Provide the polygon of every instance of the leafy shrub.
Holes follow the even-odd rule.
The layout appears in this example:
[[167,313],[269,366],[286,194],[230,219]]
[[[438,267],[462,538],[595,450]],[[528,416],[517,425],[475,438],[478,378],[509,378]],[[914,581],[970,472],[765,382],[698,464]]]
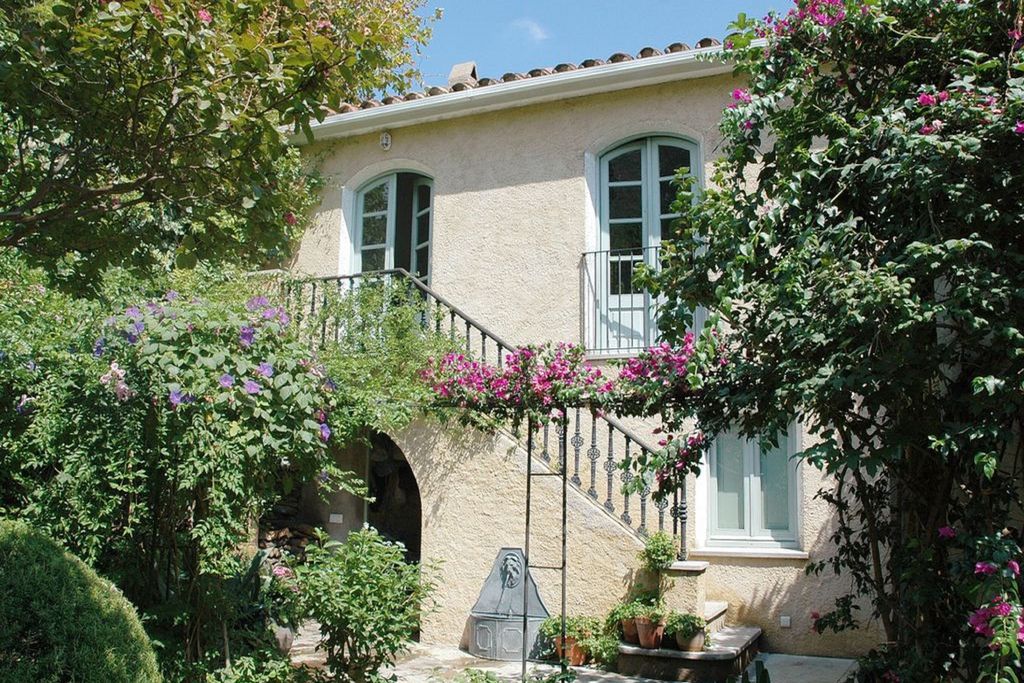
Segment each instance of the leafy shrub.
[[609,668],[614,667],[618,657],[618,647],[619,643],[618,638],[607,633],[595,633],[582,639],[579,644],[590,656],[594,664],[602,668]]
[[452,679],[453,683],[499,683],[499,679],[495,673],[471,668],[463,671]]
[[349,534],[345,544],[320,537],[320,543],[307,547],[305,564],[295,567],[304,605],[311,617],[320,623],[323,636],[321,647],[325,650],[327,665],[338,679],[344,681],[382,681],[379,670],[407,648],[409,640],[418,628],[420,616],[434,589],[430,571],[404,561],[404,547],[386,540],[371,527]]
[[[566,616],[566,636],[581,641],[586,638],[601,632],[601,621],[595,617],[587,616]],[[550,616],[541,623],[538,631],[541,636],[550,639],[561,636],[561,616]]]
[[680,635],[684,638],[691,638],[706,627],[705,619],[695,614],[672,611],[666,618],[665,623],[665,635]]
[[5,681],[100,681],[104,683],[161,681],[154,652],[133,607],[112,584],[98,575],[80,560],[62,549],[50,538],[20,522],[0,520],[0,630],[0,670]]
[[657,532],[649,537],[646,541],[644,549],[639,553],[638,557],[645,569],[653,573],[658,573],[668,568],[676,561],[677,553],[676,543],[672,537],[664,532]]
[[294,667],[286,656],[272,651],[268,651],[259,655],[241,657],[233,661],[230,667],[225,667],[214,672],[206,677],[208,683],[311,683],[322,679],[322,675],[305,667]]

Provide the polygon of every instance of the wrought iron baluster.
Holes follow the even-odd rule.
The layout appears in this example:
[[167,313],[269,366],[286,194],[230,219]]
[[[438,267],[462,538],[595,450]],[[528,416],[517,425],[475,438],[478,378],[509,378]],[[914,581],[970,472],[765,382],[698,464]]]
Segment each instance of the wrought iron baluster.
[[640,494],[640,499],[639,503],[640,509],[640,523],[637,530],[641,535],[645,537],[648,535],[647,522],[647,504],[651,489],[649,485],[645,485]]
[[574,450],[574,467],[573,474],[570,481],[577,487],[581,485],[581,481],[579,474],[581,448],[584,442],[580,429],[580,408],[575,408],[575,423],[574,434],[571,440]]
[[327,338],[327,333],[328,315],[326,315],[328,303],[328,289],[325,282],[323,289],[321,304],[321,314],[322,318],[321,329],[321,344],[326,346]]
[[336,308],[334,318],[334,340],[335,344],[339,343],[340,337],[341,320],[340,311],[340,305],[342,297],[342,280],[338,279],[336,282]]
[[678,559],[685,560],[687,556],[686,539],[687,507],[686,492],[685,487],[680,487],[674,494],[675,503],[672,507],[671,512],[674,522],[674,529],[679,540],[679,552]]
[[481,342],[481,361],[485,364],[487,361],[487,347],[486,343],[488,338],[485,332],[480,332]]
[[614,461],[613,447],[614,441],[614,430],[610,422],[608,425],[608,445],[607,458],[604,465],[604,468],[607,474],[607,497],[604,505],[605,509],[610,512],[614,511],[614,504],[612,500],[613,490],[614,473],[617,467]]
[[549,424],[545,422],[543,430],[543,447],[541,455],[542,460],[548,464],[551,460],[549,449]]
[[558,437],[558,468],[560,472],[564,470],[566,466],[567,451],[566,447],[567,427],[566,423],[561,425],[559,425],[557,437]]
[[[632,525],[632,519],[629,512],[629,503],[630,495],[628,492],[628,487],[634,478],[633,473],[628,469],[623,471],[621,478],[624,487],[623,494],[623,512],[620,517],[628,525]],[[630,452],[631,440],[629,436],[625,436],[625,461],[628,463],[630,459]]]
[[450,340],[454,343],[455,337],[455,312],[449,309],[450,322],[449,331]]
[[658,531],[661,532],[665,531],[665,522],[666,510],[669,505],[668,497],[666,496],[655,501],[655,505],[658,511]]
[[465,322],[465,329],[466,337],[465,341],[466,351],[466,355],[469,356],[471,351],[470,342],[471,344],[471,327],[468,318]]
[[601,456],[600,451],[596,444],[597,438],[597,419],[592,414],[591,419],[591,445],[587,452],[587,455],[590,461],[590,485],[588,493],[592,499],[597,500],[598,494],[596,489],[597,463]]

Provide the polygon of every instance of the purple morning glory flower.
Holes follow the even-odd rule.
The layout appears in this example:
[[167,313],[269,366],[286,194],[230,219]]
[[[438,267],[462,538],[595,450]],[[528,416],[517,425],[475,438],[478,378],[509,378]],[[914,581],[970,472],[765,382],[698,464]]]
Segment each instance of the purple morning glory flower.
[[233,376],[229,374],[225,373],[219,378],[219,382],[220,386],[224,388],[228,388],[232,387],[235,381]]
[[137,343],[139,338],[136,335],[129,333],[126,336],[126,341],[127,339],[128,343],[133,345]]
[[157,304],[153,302],[147,302],[146,305],[147,308],[151,314],[158,315],[162,313],[162,307]]
[[180,296],[179,293],[173,290],[170,290],[165,293],[164,298],[168,301],[174,301],[181,297]]
[[134,334],[139,335],[145,330],[145,324],[140,321],[134,323],[131,327]]
[[280,309],[274,308],[268,308],[263,311],[262,316],[265,319],[270,320],[276,318],[279,314]]
[[247,348],[252,345],[256,332],[254,328],[250,326],[245,326],[241,328],[239,336],[240,342],[242,346]]
[[169,394],[169,401],[172,406],[176,407],[180,405],[185,401],[185,397],[183,393],[180,389],[173,389]]
[[272,364],[265,362],[261,362],[258,367],[258,373],[265,378],[269,378],[273,376],[274,372]]
[[337,386],[336,382],[330,378],[327,378],[324,383],[324,389],[327,391],[332,392],[336,390]]
[[102,356],[105,351],[106,347],[106,342],[104,337],[100,337],[95,340],[92,353],[94,357],[98,358]]
[[251,379],[247,379],[243,384],[243,388],[247,394],[256,394],[260,393],[261,389],[260,385]]
[[246,304],[246,308],[250,311],[255,311],[269,305],[269,300],[264,296],[257,296],[249,299]]
[[33,372],[37,370],[37,365],[34,360],[30,360],[26,363],[26,367],[29,371]]
[[135,306],[133,306],[126,309],[125,314],[128,318],[134,321],[138,321],[142,319],[143,315],[140,309]]
[[319,427],[320,435],[321,440],[326,443],[329,439],[332,433],[330,427],[325,423],[321,423]]
[[283,326],[288,325],[290,321],[290,317],[283,309],[279,311],[278,317],[279,323]]

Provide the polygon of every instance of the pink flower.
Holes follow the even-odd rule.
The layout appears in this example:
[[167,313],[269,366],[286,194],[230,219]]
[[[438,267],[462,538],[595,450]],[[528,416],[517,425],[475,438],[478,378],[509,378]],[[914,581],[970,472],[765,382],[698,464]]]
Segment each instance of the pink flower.
[[944,102],[948,101],[949,97],[949,92],[944,90],[939,92],[937,97],[939,102]]
[[746,104],[752,102],[752,97],[746,89],[738,88],[732,91],[732,96],[733,100],[737,102]]
[[1024,135],[1024,121],[1018,120],[1015,124],[1013,128],[1013,133],[1020,135]]
[[1009,560],[1007,563],[1007,567],[1015,577],[1020,576],[1020,566],[1016,560]]
[[921,126],[919,132],[923,135],[929,135],[941,131],[944,125],[943,121],[936,119],[929,124],[927,123]]
[[202,8],[197,11],[197,16],[202,23],[206,24],[210,24],[213,18],[212,14],[205,8]]
[[944,526],[938,529],[938,534],[941,539],[948,540],[955,538],[957,534],[956,530],[950,526]]
[[283,218],[285,223],[289,225],[294,225],[298,222],[297,218],[293,212],[289,211],[284,214]]
[[748,130],[748,131],[753,129],[753,122],[750,120],[745,120],[741,125],[741,126],[744,130]]
[[150,4],[149,9],[151,13],[158,21],[162,21],[164,17],[162,10],[154,4]]
[[929,93],[921,93],[917,99],[918,104],[922,106],[935,106],[938,102],[937,98],[933,95]]
[[990,575],[994,574],[998,571],[998,567],[994,563],[988,562],[977,562],[974,571],[976,575]]

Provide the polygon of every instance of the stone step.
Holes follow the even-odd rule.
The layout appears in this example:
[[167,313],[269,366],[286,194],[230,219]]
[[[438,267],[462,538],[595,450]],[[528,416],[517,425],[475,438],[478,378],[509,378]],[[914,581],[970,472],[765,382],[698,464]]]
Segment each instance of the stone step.
[[621,674],[671,681],[689,681],[695,683],[718,683],[731,675],[740,675],[752,662],[758,651],[758,642],[761,636],[761,629],[757,627],[732,626],[722,628],[713,634],[711,645],[702,652],[686,652],[670,649],[647,649],[631,645],[620,643],[617,669]]
[[725,628],[725,620],[728,607],[728,603],[723,601],[709,601],[705,601],[704,612],[704,617],[707,624],[706,629],[706,633],[713,634]]

